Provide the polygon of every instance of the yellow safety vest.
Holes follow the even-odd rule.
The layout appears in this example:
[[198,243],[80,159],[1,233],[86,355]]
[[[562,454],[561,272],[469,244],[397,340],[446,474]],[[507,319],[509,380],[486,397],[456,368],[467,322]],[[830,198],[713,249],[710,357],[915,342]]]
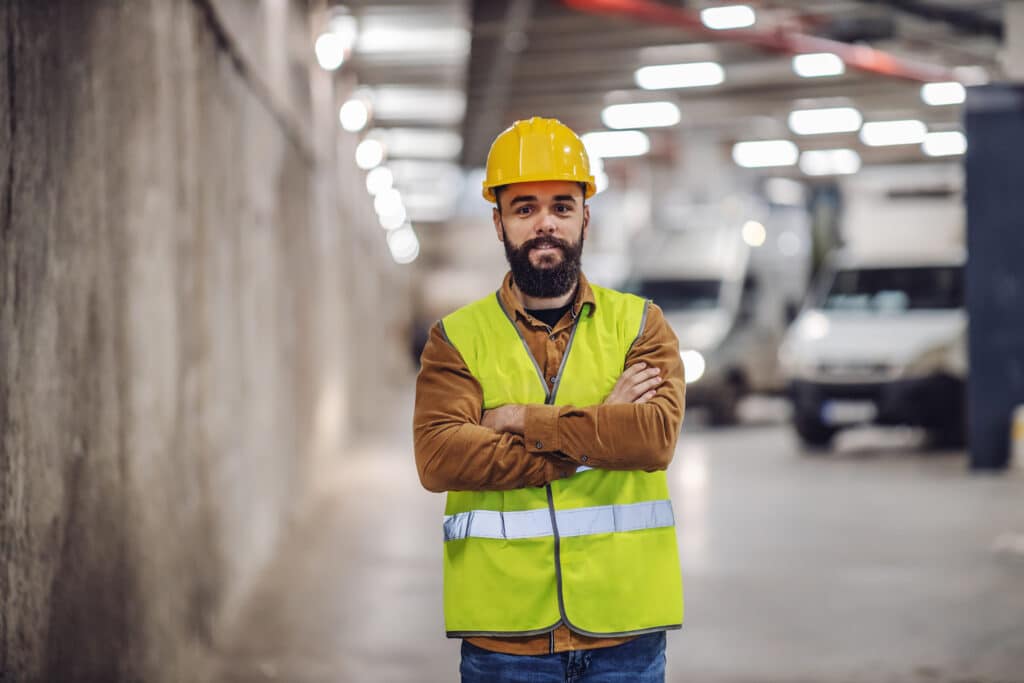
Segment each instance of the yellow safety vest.
[[[444,526],[444,605],[447,636],[528,635],[548,632],[563,624],[586,636],[618,636],[678,628],[682,621],[682,590],[673,515],[665,472],[612,471],[582,467],[572,476],[544,486],[502,491],[448,492]],[[597,308],[578,315],[556,380],[550,389],[513,320],[496,296],[488,296],[443,318],[443,330],[483,388],[484,410],[510,404],[596,405],[606,399],[622,372],[627,352],[642,331],[648,304],[639,298],[592,285]]]

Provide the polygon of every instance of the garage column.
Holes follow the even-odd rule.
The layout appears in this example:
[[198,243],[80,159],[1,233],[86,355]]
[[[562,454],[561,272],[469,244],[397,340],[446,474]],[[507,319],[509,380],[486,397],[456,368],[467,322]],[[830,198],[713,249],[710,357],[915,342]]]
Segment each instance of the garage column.
[[992,84],[968,89],[965,127],[969,145],[966,161],[967,191],[967,244],[966,295],[969,318],[970,369],[968,386],[970,463],[972,469],[1004,469],[1008,463],[1010,419],[1015,406],[1024,402],[1024,206],[1024,84],[1024,2],[1017,1],[1006,4],[1006,71],[1014,83]]

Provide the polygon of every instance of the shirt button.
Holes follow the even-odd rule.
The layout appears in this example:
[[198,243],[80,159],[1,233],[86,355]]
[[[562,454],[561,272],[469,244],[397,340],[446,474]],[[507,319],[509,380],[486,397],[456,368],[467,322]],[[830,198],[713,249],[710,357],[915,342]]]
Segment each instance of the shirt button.
[[587,463],[589,459],[587,455],[582,455],[580,459],[581,461],[582,462]]
[[549,380],[552,384],[556,383],[557,379],[557,376],[551,376]]
[[543,448],[543,444],[541,441],[537,441],[535,444],[535,448],[538,449],[538,450]]

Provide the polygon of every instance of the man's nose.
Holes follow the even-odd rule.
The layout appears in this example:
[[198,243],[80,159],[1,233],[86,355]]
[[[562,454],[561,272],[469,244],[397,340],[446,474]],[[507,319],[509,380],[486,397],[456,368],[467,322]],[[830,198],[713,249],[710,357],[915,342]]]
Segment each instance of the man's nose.
[[538,233],[547,234],[553,233],[557,228],[557,222],[554,215],[548,211],[541,211],[535,228]]

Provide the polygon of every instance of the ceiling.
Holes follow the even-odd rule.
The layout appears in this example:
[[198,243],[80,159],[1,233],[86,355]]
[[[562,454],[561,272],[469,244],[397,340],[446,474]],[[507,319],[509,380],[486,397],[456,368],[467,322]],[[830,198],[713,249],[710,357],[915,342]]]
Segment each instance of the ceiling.
[[[580,133],[603,130],[602,110],[610,104],[665,101],[678,105],[682,119],[671,127],[645,129],[651,143],[648,156],[670,163],[677,160],[687,135],[719,142],[725,151],[738,141],[784,137],[803,150],[853,148],[865,165],[928,161],[920,145],[870,146],[863,143],[857,131],[797,136],[786,123],[793,109],[849,106],[858,109],[865,122],[917,118],[932,132],[958,129],[961,105],[929,106],[921,100],[922,81],[952,77],[966,84],[1000,78],[1003,3],[986,0],[754,0],[746,3],[756,12],[757,24],[743,31],[713,31],[699,24],[699,10],[726,3],[631,0],[403,0],[354,0],[343,5],[359,22],[360,39],[343,72],[363,86],[373,102],[373,121],[361,135],[388,136],[387,131],[441,133],[448,137],[410,146],[390,145],[387,163],[416,176],[418,188],[424,177],[439,179],[452,169],[482,167],[490,141],[514,120],[534,115],[555,116]],[[793,73],[792,56],[821,40],[871,47],[882,52],[874,58],[895,76],[847,66],[844,74],[806,79]],[[725,81],[713,86],[653,90],[638,88],[635,71],[644,66],[707,61],[721,64]],[[610,13],[599,6],[646,7],[648,17],[626,11]],[[419,218],[440,221],[450,206]],[[774,172],[800,177],[800,169],[794,166]],[[425,194],[440,194],[428,185]]]

